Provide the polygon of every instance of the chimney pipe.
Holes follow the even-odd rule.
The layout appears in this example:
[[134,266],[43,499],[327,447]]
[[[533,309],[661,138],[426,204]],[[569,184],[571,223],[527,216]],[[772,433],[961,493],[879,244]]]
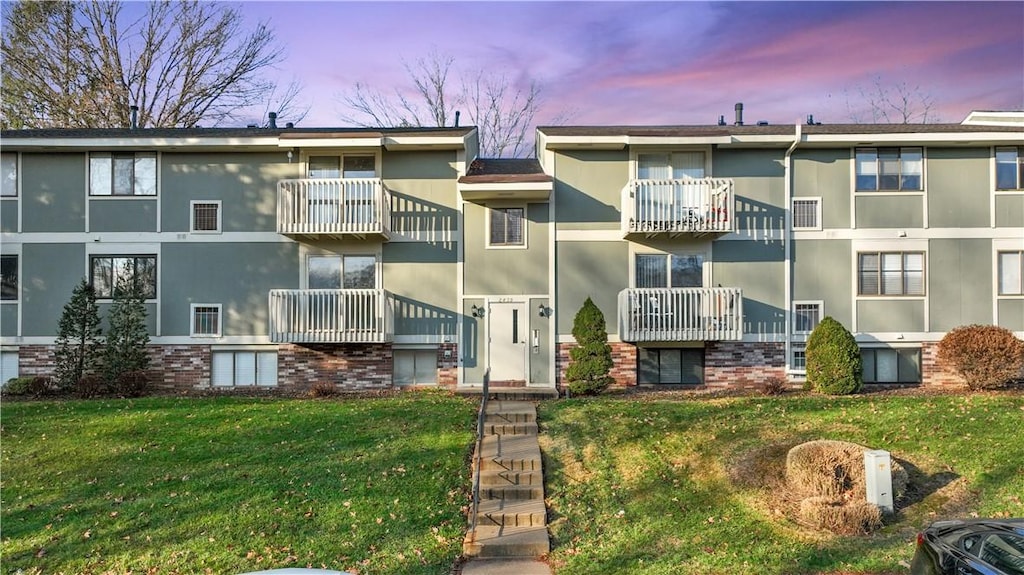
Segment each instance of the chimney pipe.
[[719,119],[718,120],[718,126],[725,126],[726,124],[726,122],[724,118],[724,115],[720,115]]
[[735,103],[735,125],[740,126],[744,125],[743,120],[743,103]]
[[130,105],[130,127],[133,131],[138,128],[138,113],[139,107],[136,105]]
[[277,119],[277,112],[268,112],[268,127],[271,129],[277,129],[276,119]]
[[460,115],[460,111],[456,110],[455,113],[454,127],[458,128],[459,127]]

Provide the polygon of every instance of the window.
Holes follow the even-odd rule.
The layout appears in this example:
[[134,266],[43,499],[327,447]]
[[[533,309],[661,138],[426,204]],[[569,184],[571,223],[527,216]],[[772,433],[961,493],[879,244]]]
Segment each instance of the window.
[[856,175],[856,190],[861,191],[901,191],[922,189],[923,157],[922,148],[857,148],[855,153]]
[[140,291],[146,299],[155,299],[157,280],[156,273],[156,256],[116,256],[105,255],[91,257],[91,273],[90,280],[95,290],[97,298],[110,299],[121,292],[125,287],[133,286]]
[[658,254],[637,254],[635,269],[635,288],[698,287],[703,286],[703,254],[678,255]]
[[858,295],[924,295],[924,252],[870,252],[858,254]]
[[490,208],[490,246],[525,246],[524,208]]
[[862,348],[861,354],[863,369],[863,383],[919,383],[921,379],[920,367],[921,353],[920,348],[903,348],[899,349],[877,348]]
[[639,384],[703,384],[704,358],[703,349],[695,348],[639,348],[637,380]]
[[371,155],[356,155],[350,156],[346,155],[342,158],[338,156],[309,156],[307,166],[307,177],[313,179],[335,179],[342,178],[351,179],[376,177],[375,164],[375,157]]
[[0,385],[5,384],[8,380],[19,376],[19,355],[18,351],[2,351],[0,354]]
[[996,188],[1000,190],[1018,190],[1024,188],[1024,147],[996,148]]
[[705,178],[705,154],[701,151],[691,151],[689,152],[681,152],[650,154],[638,154],[637,159],[637,179],[658,179],[662,180],[696,178]]
[[191,336],[196,337],[219,337],[221,334],[221,304],[191,304]]
[[18,192],[17,153],[5,152],[0,155],[0,197],[16,197]]
[[1024,251],[1003,251],[998,253],[999,295],[1024,295]]
[[145,153],[119,153],[99,152],[90,154],[90,196],[156,196],[156,154],[151,152]]
[[376,256],[360,256],[310,256],[308,262],[307,285],[309,289],[376,289]]
[[18,299],[18,255],[4,255],[0,257],[0,300],[6,301]]
[[794,302],[794,325],[793,329],[794,333],[811,333],[821,320],[822,302]]
[[221,215],[220,211],[221,205],[221,201],[191,201],[191,231],[195,233],[215,233],[221,231]]
[[269,386],[275,386],[277,382],[278,357],[276,351],[213,351],[211,355],[211,385],[216,386],[230,387]]
[[414,385],[437,384],[437,349],[411,350],[400,350],[396,349],[393,353],[394,357],[394,385]]
[[821,230],[821,213],[820,198],[794,198],[792,201],[792,227],[796,230]]
[[343,160],[343,169],[342,178],[373,178],[376,176],[375,167],[375,160],[374,156],[345,156]]
[[806,371],[806,350],[804,345],[794,345],[792,352],[792,369],[798,371]]

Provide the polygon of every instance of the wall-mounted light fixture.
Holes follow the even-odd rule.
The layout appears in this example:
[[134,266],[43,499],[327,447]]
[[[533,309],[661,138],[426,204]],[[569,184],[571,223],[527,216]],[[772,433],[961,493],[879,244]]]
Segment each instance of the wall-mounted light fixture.
[[477,305],[473,304],[471,308],[471,312],[473,317],[480,318],[484,317],[485,313],[485,308]]
[[552,309],[544,304],[539,304],[538,309],[538,313],[540,317],[549,317],[552,313]]
[[288,150],[287,152],[287,156],[289,163],[292,163],[294,155],[293,150]]

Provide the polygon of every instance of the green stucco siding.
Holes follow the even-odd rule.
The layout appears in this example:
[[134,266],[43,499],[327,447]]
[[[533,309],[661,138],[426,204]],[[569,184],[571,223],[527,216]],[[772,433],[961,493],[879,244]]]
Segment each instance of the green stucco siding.
[[456,255],[453,248],[438,244],[398,242],[383,245],[383,287],[394,295],[395,335],[421,335],[454,337],[457,331],[458,314],[457,310]]
[[393,234],[409,236],[427,241],[440,241],[458,229],[457,213],[458,193],[456,185],[455,152],[425,152],[387,152],[382,156],[383,181],[391,196],[391,225]]
[[37,154],[23,153],[22,158],[22,216],[23,232],[85,232],[86,188],[86,166],[84,154],[67,154],[59,153]]
[[[465,294],[502,294],[506,295],[529,294],[547,294],[549,290],[549,230],[548,203],[527,204],[526,248],[488,248],[487,223],[490,213],[486,206],[468,202],[464,206],[464,220],[466,228],[464,253],[465,263]],[[488,206],[499,207],[514,207],[523,205],[489,201]]]
[[925,304],[923,300],[875,300],[866,299],[857,301],[857,332],[918,332],[925,331],[924,312]]
[[947,331],[957,326],[971,324],[990,324],[992,320],[992,250],[991,241],[986,239],[934,239],[929,242],[928,255],[928,289],[930,308],[930,331]]
[[793,283],[792,295],[794,300],[822,301],[825,315],[832,317],[847,327],[852,325],[851,291],[852,287],[851,246],[849,240],[798,240],[791,244]]
[[988,227],[990,220],[989,208],[990,188],[989,172],[991,159],[989,148],[927,148],[927,195],[930,227],[949,228]]
[[[549,343],[550,332],[553,327],[553,317],[541,317],[539,311],[540,305],[548,309],[551,305],[550,300],[546,298],[534,298],[529,301],[527,309],[527,315],[530,319],[530,334],[528,334],[528,344],[530,348],[528,357],[530,381],[534,383],[550,383],[550,369],[553,351]],[[536,330],[538,346],[533,346],[533,334]]]
[[487,366],[485,354],[486,346],[484,335],[485,318],[472,317],[473,306],[481,307],[485,305],[483,299],[466,299],[463,303],[461,319],[463,323],[462,340],[459,351],[463,361],[464,373],[463,383],[482,383]]
[[556,199],[558,229],[619,229],[621,225],[621,191],[630,179],[628,151],[558,151],[555,162],[557,178],[554,183],[554,195]]
[[81,244],[48,243],[46,244],[26,244],[22,246],[22,275],[20,279],[22,300],[23,336],[55,336],[63,307],[70,299],[74,289],[86,274],[86,263],[85,246]]
[[735,217],[736,231],[742,234],[757,231],[782,230],[784,221],[784,184],[783,153],[778,150],[716,150],[712,157],[713,161],[712,176],[733,179],[735,187],[736,212]]
[[996,221],[996,227],[1009,227],[1024,228],[1024,195],[1016,194],[1018,195],[998,195],[995,197]]
[[18,335],[18,311],[19,305],[15,303],[5,303],[0,305],[0,336],[7,337],[14,337]]
[[278,180],[304,177],[297,162],[289,163],[284,150],[279,153],[165,153],[161,155],[161,208],[162,232],[187,232],[190,228],[190,201],[195,200],[221,200],[222,226],[224,232],[255,231],[276,231],[277,186]]
[[1009,330],[1017,332],[1024,332],[1024,299],[1000,299],[998,302],[998,325]]
[[793,197],[821,197],[822,228],[849,228],[850,216],[851,161],[849,149],[831,150],[797,150],[792,157]]
[[628,269],[628,244],[624,242],[558,242],[556,249],[557,273],[557,301],[558,335],[571,334],[574,318],[587,297],[591,298],[604,314],[609,335],[617,333],[618,293],[629,286]]
[[4,199],[0,201],[0,232],[7,233],[14,233],[18,231],[18,221],[19,199]]
[[91,198],[89,202],[89,217],[90,231],[95,233],[110,232],[157,232],[157,216],[158,204],[156,199],[124,198],[105,198],[101,199]]
[[855,198],[856,218],[856,228],[923,228],[923,208],[924,198],[921,194],[905,195],[878,195],[867,192],[859,192]]
[[190,332],[190,305],[194,303],[222,304],[223,334],[227,336],[246,335],[266,335],[268,330],[267,304],[269,291],[276,288],[295,289],[299,287],[299,260],[297,244],[285,243],[177,243],[163,245],[159,263],[159,273],[162,320],[162,336],[187,336]]
[[743,297],[743,329],[745,335],[758,335],[781,334],[785,332],[784,269],[781,242],[722,241],[713,243],[712,282],[717,286],[742,288]]

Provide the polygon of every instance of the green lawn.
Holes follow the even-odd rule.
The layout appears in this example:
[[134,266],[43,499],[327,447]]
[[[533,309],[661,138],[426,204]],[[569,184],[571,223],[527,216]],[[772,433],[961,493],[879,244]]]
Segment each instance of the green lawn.
[[[660,395],[607,397],[543,403],[539,411],[553,546],[551,561],[559,575],[603,573],[628,574],[679,574],[906,573],[917,529],[933,520],[955,516],[1024,516],[1024,397],[1019,393],[925,396],[870,394],[841,398],[814,396],[703,398]],[[786,451],[795,444],[820,438],[844,440],[887,450],[910,464],[911,478],[916,486],[902,510],[880,531],[870,536],[843,537],[813,533],[795,521],[792,498],[784,497],[780,485]]]
[[475,402],[436,393],[410,393],[388,398],[339,400],[233,398],[150,398],[121,401],[4,402],[0,413],[2,460],[2,554],[0,564],[4,573],[230,573],[287,566],[307,566],[385,574],[446,574],[459,554],[466,523],[461,511],[469,482],[467,461],[475,424]]

